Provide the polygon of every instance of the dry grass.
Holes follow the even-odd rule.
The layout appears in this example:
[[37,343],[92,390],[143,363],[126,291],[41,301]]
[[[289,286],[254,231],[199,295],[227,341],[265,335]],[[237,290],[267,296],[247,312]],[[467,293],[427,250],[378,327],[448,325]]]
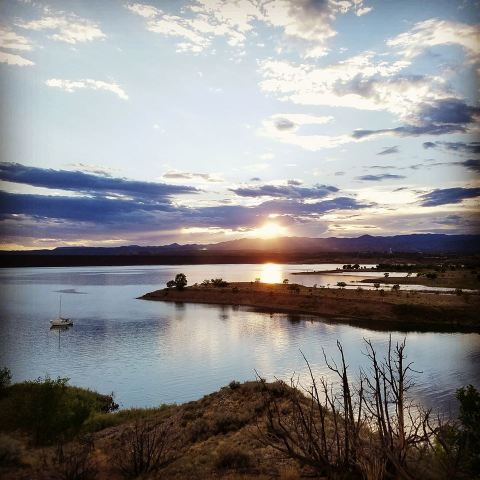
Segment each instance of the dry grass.
[[332,317],[334,321],[347,321],[352,324],[356,322],[380,328],[382,323],[385,328],[408,326],[413,327],[427,327],[432,330],[450,328],[454,330],[478,331],[480,327],[480,319],[478,313],[480,305],[480,295],[442,295],[418,292],[382,290],[377,291],[340,289],[315,288],[298,285],[289,285],[242,282],[230,284],[227,288],[217,288],[210,286],[189,287],[183,290],[169,289],[158,290],[147,294],[142,298],[152,300],[248,306],[271,311],[301,313]]

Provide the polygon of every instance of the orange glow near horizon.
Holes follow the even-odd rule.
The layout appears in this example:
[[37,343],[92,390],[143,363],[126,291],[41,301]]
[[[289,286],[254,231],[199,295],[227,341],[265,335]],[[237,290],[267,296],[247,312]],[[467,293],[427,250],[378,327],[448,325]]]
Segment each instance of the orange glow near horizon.
[[261,282],[266,283],[280,283],[283,281],[282,274],[282,269],[280,265],[272,263],[267,263],[262,265],[262,269],[260,273],[260,278]]

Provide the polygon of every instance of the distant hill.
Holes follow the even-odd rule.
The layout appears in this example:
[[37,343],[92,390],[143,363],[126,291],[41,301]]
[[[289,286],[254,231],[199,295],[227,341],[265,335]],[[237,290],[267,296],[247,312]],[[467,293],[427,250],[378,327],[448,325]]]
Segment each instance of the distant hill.
[[244,239],[234,240],[212,244],[189,244],[181,245],[177,243],[160,246],[143,246],[133,245],[117,247],[61,247],[50,250],[16,251],[2,251],[1,255],[80,256],[150,256],[172,254],[179,256],[196,252],[225,253],[259,253],[264,252],[284,254],[303,253],[315,254],[328,252],[337,253],[418,253],[433,254],[437,253],[462,254],[471,254],[480,253],[480,235],[413,234],[410,235],[382,236],[365,235],[355,238],[341,238],[337,237],[321,238],[295,237],[283,237],[271,239]]

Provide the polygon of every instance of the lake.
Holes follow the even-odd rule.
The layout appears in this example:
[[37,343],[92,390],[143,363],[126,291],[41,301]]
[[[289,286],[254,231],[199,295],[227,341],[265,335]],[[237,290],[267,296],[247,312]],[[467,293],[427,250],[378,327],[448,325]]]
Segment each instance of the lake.
[[[333,323],[317,317],[261,313],[246,308],[155,302],[136,299],[142,294],[160,288],[178,272],[186,273],[190,285],[207,278],[220,277],[230,281],[253,281],[256,277],[265,282],[281,282],[284,278],[307,285],[335,285],[339,277],[334,275],[305,276],[291,275],[295,271],[333,269],[339,265],[242,265],[151,266],[0,269],[1,305],[0,338],[0,365],[11,368],[14,382],[46,375],[69,377],[72,384],[90,388],[106,393],[113,391],[121,407],[149,406],[197,399],[235,380],[242,381],[255,378],[255,371],[267,379],[279,378],[287,379],[295,373],[304,378],[306,369],[301,352],[309,359],[316,375],[329,374],[323,360],[322,347],[329,356],[335,356],[337,339],[342,343],[352,375],[366,365],[363,338],[371,339],[379,352],[384,353],[390,333]],[[408,358],[421,373],[417,375],[413,394],[418,402],[451,413],[455,408],[453,396],[456,389],[469,383],[480,387],[480,334],[391,332],[393,341],[400,341],[406,336]],[[61,332],[49,329],[49,320],[57,316],[60,294],[62,298],[62,313],[76,322],[71,329]],[[342,277],[344,281],[359,280],[358,275]]]

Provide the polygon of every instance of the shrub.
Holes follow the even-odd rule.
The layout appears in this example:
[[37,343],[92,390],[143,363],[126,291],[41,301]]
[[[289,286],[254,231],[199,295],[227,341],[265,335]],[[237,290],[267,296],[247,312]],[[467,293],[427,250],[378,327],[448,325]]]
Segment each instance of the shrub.
[[16,440],[4,434],[0,434],[0,467],[6,467],[17,466],[21,464],[20,457],[21,459],[21,448],[20,443]]
[[239,415],[223,413],[218,413],[214,418],[214,424],[213,429],[216,434],[225,434],[234,431],[238,430],[248,423],[248,418]]
[[337,286],[341,288],[341,289],[345,288],[347,284],[345,283],[347,282],[340,281],[342,282],[337,282]]
[[12,376],[10,370],[6,367],[4,367],[0,369],[0,393],[4,389],[10,385]]
[[215,287],[221,288],[226,287],[228,286],[228,282],[225,281],[221,278],[213,278],[215,279],[211,279],[210,283]]
[[216,469],[221,470],[231,469],[240,470],[246,470],[251,467],[251,463],[252,463],[250,455],[242,449],[235,447],[231,447],[224,445],[219,448],[217,454],[217,458],[215,464]]
[[4,430],[13,430],[20,429],[32,435],[35,443],[40,444],[50,444],[62,438],[70,438],[78,433],[89,416],[95,413],[105,413],[118,408],[111,395],[103,395],[84,389],[68,386],[68,379],[59,377],[55,381],[47,376],[45,379],[39,378],[34,381],[29,381],[13,385],[7,388],[3,397],[0,402],[0,424]]
[[235,390],[239,388],[240,388],[240,382],[233,380],[229,383],[229,387],[231,390]]
[[167,465],[176,459],[176,443],[172,434],[172,423],[170,422],[159,425],[150,423],[144,420],[137,420],[134,425],[124,431],[120,438],[120,442],[113,458],[115,465],[124,478],[135,478],[143,474],[147,474],[155,471]]
[[97,470],[92,458],[92,454],[94,447],[92,438],[88,436],[83,438],[77,443],[73,443],[67,446],[60,444],[58,445],[54,459],[55,477],[61,480],[93,480],[97,474]]

